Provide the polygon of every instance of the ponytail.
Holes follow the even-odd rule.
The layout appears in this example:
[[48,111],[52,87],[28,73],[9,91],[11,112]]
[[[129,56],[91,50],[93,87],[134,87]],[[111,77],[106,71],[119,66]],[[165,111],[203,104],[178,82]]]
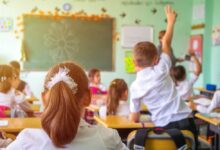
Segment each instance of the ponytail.
[[116,85],[112,85],[109,89],[107,99],[107,113],[110,115],[114,115],[116,114],[119,103],[120,96],[121,96],[119,92],[118,93]]
[[107,113],[110,115],[116,115],[118,106],[119,106],[119,102],[122,97],[122,96],[128,89],[128,87],[126,83],[123,79],[116,79],[112,81],[109,88],[108,92],[107,101]]
[[49,93],[48,102],[44,112],[43,112],[41,121],[42,125],[43,128],[48,135],[51,139],[53,143],[56,147],[63,148],[65,144],[71,143],[74,138],[75,138],[78,128],[80,120],[81,111],[79,102],[76,97],[76,96],[68,86],[65,82],[61,81],[56,84],[51,88]]

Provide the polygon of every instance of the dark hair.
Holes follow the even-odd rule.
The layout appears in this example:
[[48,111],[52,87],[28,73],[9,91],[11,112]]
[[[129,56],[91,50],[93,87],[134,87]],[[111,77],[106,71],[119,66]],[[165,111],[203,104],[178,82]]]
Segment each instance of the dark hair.
[[119,104],[119,101],[122,96],[128,89],[128,87],[126,83],[123,79],[114,79],[111,83],[108,90],[107,101],[107,110],[108,114],[113,115],[115,115]]
[[[45,80],[44,85],[45,92],[49,92],[46,106],[44,111],[42,115],[41,123],[44,130],[48,135],[52,141],[55,146],[61,148],[65,145],[71,143],[75,137],[77,132],[80,120],[81,112],[81,102],[80,102],[85,94],[91,95],[88,86],[88,79],[85,73],[82,68],[74,63],[70,62],[66,62],[54,66],[48,72]],[[77,85],[77,90],[75,93],[65,82],[61,81],[55,84],[51,89],[47,89],[47,85],[53,76],[58,72],[60,68],[65,68],[69,70],[67,75],[72,78]]]
[[100,70],[96,68],[92,68],[91,70],[90,68],[88,75],[90,83],[91,82],[92,82],[94,77],[96,73],[100,72]]
[[157,55],[157,50],[154,44],[150,42],[140,42],[136,44],[133,50],[134,59],[135,65],[137,65],[139,67],[146,67],[150,65],[151,65],[151,64],[153,60],[158,54]]
[[175,81],[183,81],[184,80],[186,76],[186,72],[185,68],[181,65],[180,65],[173,67],[173,68],[171,72],[172,75]]
[[166,32],[166,30],[161,30],[158,34],[158,39],[161,40],[165,34]]

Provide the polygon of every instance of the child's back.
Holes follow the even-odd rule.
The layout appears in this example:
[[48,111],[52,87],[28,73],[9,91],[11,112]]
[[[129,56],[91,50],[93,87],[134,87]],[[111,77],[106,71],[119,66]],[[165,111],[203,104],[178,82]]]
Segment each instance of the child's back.
[[201,65],[199,61],[195,55],[193,50],[189,50],[189,54],[191,55],[192,60],[195,65],[195,70],[190,74],[190,78],[188,80],[186,77],[186,71],[184,67],[184,66],[179,65],[172,68],[172,72],[171,72],[173,77],[176,84],[176,86],[178,93],[180,96],[182,100],[188,100],[189,98],[189,97],[193,96],[193,86],[194,84],[197,80],[201,72]]
[[[152,67],[148,67],[138,72],[137,71],[137,76],[136,80],[132,84],[130,89],[131,91],[131,101],[132,99],[131,108],[131,112],[136,112],[140,111],[140,102],[142,102],[147,106],[149,110],[152,114],[152,121],[158,126],[164,126],[171,122],[180,120],[189,116],[191,111],[181,100],[177,93],[174,82],[170,76],[171,61],[168,55],[162,52],[160,60],[158,64]],[[152,43],[144,42],[139,45],[150,45]]]

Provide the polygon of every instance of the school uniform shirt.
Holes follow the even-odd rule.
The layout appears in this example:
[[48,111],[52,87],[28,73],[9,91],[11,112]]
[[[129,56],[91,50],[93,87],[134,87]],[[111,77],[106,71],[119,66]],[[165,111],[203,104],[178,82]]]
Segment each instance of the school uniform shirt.
[[175,85],[170,75],[171,62],[170,58],[166,53],[162,53],[159,61],[157,65],[151,67],[147,67],[144,69],[138,72],[135,80],[132,84],[130,88],[131,97],[130,106],[130,111],[136,113],[134,112],[139,112],[141,107],[141,103],[144,103],[148,108],[152,115],[151,118],[153,122],[156,126],[164,126],[171,122],[178,121],[186,118],[190,115],[191,111],[181,99],[177,93]]
[[21,103],[25,101],[25,97],[21,92],[17,92],[14,88],[12,88],[6,93],[0,93],[0,106],[4,106],[10,108],[13,102],[17,103],[17,104]]
[[211,101],[211,104],[208,106],[207,107],[202,105],[197,105],[196,109],[201,113],[210,113],[211,112],[216,108],[220,107],[220,91],[216,91]]
[[[124,100],[120,100],[119,103],[118,108],[117,106],[116,114],[114,115],[123,116],[129,116],[130,112],[129,103],[128,102]],[[105,105],[103,106],[101,106],[100,109],[99,113],[101,116],[101,113],[107,114],[107,106]],[[106,112],[103,112],[104,111]]]
[[17,136],[16,140],[7,147],[6,150],[59,150],[128,150],[128,149],[121,141],[121,139],[118,134],[116,130],[112,129],[106,128],[100,125],[94,126],[87,124],[82,118],[79,125],[78,131],[74,140],[70,143],[64,146],[66,148],[56,148],[49,137],[43,129],[25,129]]
[[121,116],[129,116],[130,113],[129,104],[128,102],[124,100],[120,100],[119,103],[119,105],[117,109],[116,115]]
[[198,77],[198,76],[193,73],[192,73],[189,80],[185,79],[184,81],[178,82],[176,88],[178,93],[182,99],[183,100],[189,100],[187,99],[191,96],[193,96],[193,86],[196,81],[197,81]]

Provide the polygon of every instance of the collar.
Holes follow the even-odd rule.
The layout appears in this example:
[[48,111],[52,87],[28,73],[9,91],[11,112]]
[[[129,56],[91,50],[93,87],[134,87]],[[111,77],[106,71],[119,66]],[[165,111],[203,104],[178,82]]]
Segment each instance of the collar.
[[145,76],[151,72],[153,68],[151,65],[150,67],[146,67],[140,71],[137,72],[137,77],[141,77]]

